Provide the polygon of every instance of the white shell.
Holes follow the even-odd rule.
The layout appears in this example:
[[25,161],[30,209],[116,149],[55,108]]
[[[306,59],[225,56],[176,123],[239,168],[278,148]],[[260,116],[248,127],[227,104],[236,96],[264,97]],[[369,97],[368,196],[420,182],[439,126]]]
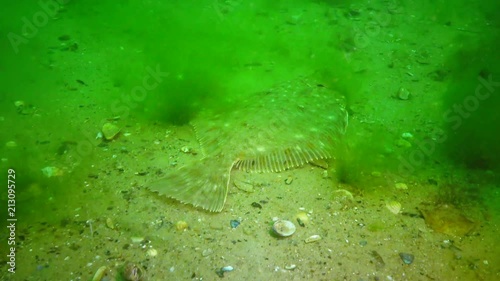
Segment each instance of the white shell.
[[401,210],[401,203],[400,203],[396,201],[391,201],[386,203],[386,208],[391,212],[394,214],[398,214]]
[[94,281],[101,281],[104,277],[106,274],[108,270],[108,267],[106,266],[101,266],[96,272],[91,280]]
[[296,268],[296,265],[294,264],[289,264],[291,265],[287,265],[286,264],[285,269],[290,270],[292,270]]
[[225,266],[221,268],[221,271],[224,272],[229,272],[234,270],[235,269],[231,266]]
[[287,237],[293,235],[296,230],[296,226],[290,221],[286,220],[277,220],[273,225],[272,230],[278,235],[282,237]]
[[152,248],[151,248],[147,250],[146,255],[150,257],[154,257],[157,256],[158,252],[156,249]]
[[313,235],[305,239],[305,243],[310,243],[318,241],[322,239],[320,235]]

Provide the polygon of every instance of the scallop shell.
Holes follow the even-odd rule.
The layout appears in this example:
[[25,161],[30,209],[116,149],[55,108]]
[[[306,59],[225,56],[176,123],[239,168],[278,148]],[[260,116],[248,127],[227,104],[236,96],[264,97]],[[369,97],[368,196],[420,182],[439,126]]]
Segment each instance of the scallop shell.
[[107,122],[109,123],[105,123],[102,128],[102,132],[106,140],[110,140],[114,139],[119,132],[120,132],[120,128],[114,124]]
[[401,203],[400,203],[396,201],[391,201],[386,203],[386,208],[391,212],[395,214],[398,214],[401,210]]
[[277,220],[273,225],[272,229],[277,235],[283,237],[287,237],[293,235],[296,230],[296,226],[290,221],[286,220]]

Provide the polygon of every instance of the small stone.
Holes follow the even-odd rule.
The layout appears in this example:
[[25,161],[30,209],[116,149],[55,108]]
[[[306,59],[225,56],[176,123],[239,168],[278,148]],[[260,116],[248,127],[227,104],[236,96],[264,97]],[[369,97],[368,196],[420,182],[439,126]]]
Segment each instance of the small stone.
[[407,253],[399,253],[400,258],[401,258],[404,263],[409,265],[410,264],[414,261],[414,255]]
[[175,226],[178,231],[185,231],[189,227],[187,222],[180,220],[182,221],[178,221]]
[[291,185],[293,182],[293,178],[292,176],[288,176],[285,180],[285,184],[287,185]]
[[413,135],[411,133],[407,132],[404,133],[400,136],[404,139],[408,139],[406,140],[411,139],[413,138]]
[[235,269],[231,266],[225,266],[221,268],[216,270],[216,274],[220,277],[224,277],[224,273],[227,272],[233,271]]
[[181,152],[186,153],[191,153],[191,151],[192,151],[190,147],[186,146],[183,146],[180,150]]
[[251,205],[252,207],[262,209],[262,205],[260,203],[256,202],[252,202]]
[[240,225],[240,221],[238,220],[230,220],[230,225],[232,229],[233,227],[233,229],[239,226]]
[[64,174],[63,170],[57,167],[52,166],[48,166],[41,169],[41,170],[44,176],[45,176],[48,178],[59,176],[61,176]]
[[115,225],[112,219],[108,217],[106,220],[106,226],[111,229],[113,230],[115,229]]

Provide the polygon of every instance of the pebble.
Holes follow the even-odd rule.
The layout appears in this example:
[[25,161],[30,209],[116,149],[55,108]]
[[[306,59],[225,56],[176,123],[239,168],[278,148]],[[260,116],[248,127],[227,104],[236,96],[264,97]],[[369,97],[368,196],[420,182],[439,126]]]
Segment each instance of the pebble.
[[115,225],[112,219],[108,217],[106,220],[106,226],[110,229],[114,230],[115,229]]
[[240,221],[238,220],[230,220],[230,225],[232,229],[233,227],[233,229],[239,226],[240,225]]
[[233,271],[235,269],[231,266],[225,266],[221,268],[217,270],[216,269],[216,273],[220,278],[224,277],[224,273],[227,272]]
[[409,265],[410,264],[414,261],[414,255],[407,253],[399,253],[400,258],[401,258],[404,263]]
[[59,169],[61,168],[51,166],[47,166],[42,169],[41,170],[44,176],[45,176],[48,178],[59,176],[62,176],[63,174],[63,170]]
[[252,202],[251,205],[252,207],[262,209],[262,205],[257,202]]
[[185,231],[189,226],[187,222],[183,221],[178,221],[175,226],[178,231]]
[[180,150],[181,152],[186,153],[191,153],[191,148],[187,146],[183,146]]
[[413,137],[413,136],[410,132],[406,132],[404,133],[400,136],[404,139],[412,139]]

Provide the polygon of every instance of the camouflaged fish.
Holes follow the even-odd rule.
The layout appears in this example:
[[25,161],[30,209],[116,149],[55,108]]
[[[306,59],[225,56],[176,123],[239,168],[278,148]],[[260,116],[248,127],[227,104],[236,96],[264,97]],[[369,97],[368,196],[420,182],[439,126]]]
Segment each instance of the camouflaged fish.
[[201,160],[171,172],[165,177],[152,184],[150,189],[168,197],[214,212],[221,211],[225,203],[229,187],[231,170],[238,169],[250,172],[277,172],[301,166],[306,163],[321,159],[333,158],[339,147],[339,141],[347,126],[347,114],[343,97],[324,86],[306,78],[301,78],[278,85],[268,90],[251,95],[239,102],[235,108],[227,112],[215,113],[208,110],[201,113],[191,122],[200,145],[203,156]]

